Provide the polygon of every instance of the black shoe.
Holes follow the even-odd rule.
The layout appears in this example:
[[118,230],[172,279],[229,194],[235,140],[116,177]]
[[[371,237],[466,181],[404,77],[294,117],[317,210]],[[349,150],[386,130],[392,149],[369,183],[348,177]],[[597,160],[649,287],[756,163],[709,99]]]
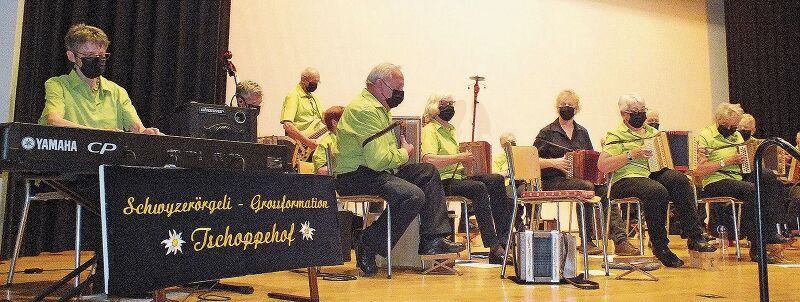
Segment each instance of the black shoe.
[[693,239],[689,239],[687,242],[688,249],[692,251],[703,252],[707,253],[716,251],[716,247],[708,243],[705,239],[701,238],[697,238]]
[[659,259],[664,266],[675,268],[683,266],[685,263],[672,252],[667,248],[662,249],[654,249],[653,252],[655,256]]
[[[502,265],[503,263],[503,257],[502,255],[498,255],[492,254],[490,253],[488,257],[489,263],[490,264],[495,264]],[[513,261],[510,255],[507,259],[506,264],[511,265],[513,265]]]
[[361,269],[366,277],[374,276],[377,272],[377,266],[375,260],[376,253],[369,248],[364,242],[362,237],[356,249],[356,263],[359,269]]
[[457,253],[462,251],[466,248],[463,244],[459,243],[454,243],[447,239],[443,237],[437,237],[437,238],[425,241],[421,240],[419,250],[419,255],[431,255],[451,253]]

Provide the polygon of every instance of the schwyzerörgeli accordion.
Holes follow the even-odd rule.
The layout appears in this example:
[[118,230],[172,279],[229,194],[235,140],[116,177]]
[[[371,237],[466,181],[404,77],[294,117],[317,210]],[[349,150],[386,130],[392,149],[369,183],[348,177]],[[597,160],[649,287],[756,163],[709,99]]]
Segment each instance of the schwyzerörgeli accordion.
[[644,144],[642,149],[652,150],[652,156],[648,158],[648,167],[651,172],[656,172],[666,168],[670,169],[674,169],[674,165],[673,162],[667,134],[666,132],[659,132],[655,137],[644,139]]
[[[786,175],[786,161],[783,152],[780,152],[781,149],[774,145],[772,145],[765,148],[762,160],[763,168],[773,171],[778,176]],[[763,143],[764,139],[751,139],[744,143],[746,144],[736,146],[737,150],[737,153],[743,155],[743,161],[740,166],[742,173],[745,174],[750,173],[754,171],[755,155],[757,148]]]
[[470,176],[489,174],[491,173],[492,164],[491,149],[491,145],[485,141],[476,141],[474,142],[463,142],[459,144],[459,152],[471,152],[473,156],[473,159],[470,165],[465,165],[465,175]]
[[569,162],[569,166],[567,174],[567,177],[573,177],[589,181],[595,184],[603,184],[605,181],[605,174],[600,172],[597,165],[600,153],[593,150],[578,150],[574,151],[568,152],[565,155],[565,159]]

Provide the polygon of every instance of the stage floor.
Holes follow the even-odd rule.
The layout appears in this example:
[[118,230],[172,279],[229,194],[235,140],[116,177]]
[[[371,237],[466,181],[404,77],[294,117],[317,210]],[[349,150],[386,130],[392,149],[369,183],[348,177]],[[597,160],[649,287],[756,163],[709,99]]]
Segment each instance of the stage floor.
[[[600,284],[600,290],[581,290],[568,285],[518,285],[509,280],[500,280],[500,266],[486,268],[457,265],[460,276],[444,275],[420,275],[416,271],[395,269],[391,280],[385,278],[385,269],[375,277],[346,281],[336,281],[318,280],[321,301],[548,301],[757,301],[759,295],[757,264],[752,262],[735,262],[734,249],[730,247],[728,260],[722,262],[718,271],[708,271],[692,268],[662,268],[652,272],[660,281],[642,281],[614,280],[615,276],[624,271],[611,270],[611,276],[593,275],[590,279]],[[308,295],[307,275],[293,272],[272,273],[225,279],[224,283],[253,286],[256,290],[251,296],[224,292],[214,292],[214,294],[230,297],[232,301],[268,301],[267,292],[279,292],[300,295]],[[797,278],[800,273],[800,250],[786,250],[785,255],[794,262],[769,266],[770,301],[800,301],[800,283]],[[15,301],[28,301],[52,282],[64,276],[67,271],[46,271],[40,274],[16,274],[13,288],[3,290],[3,298]],[[19,258],[17,271],[35,267],[46,269],[66,269],[72,265],[73,252],[66,252],[58,254],[45,254],[35,257]],[[199,296],[206,291],[184,288],[169,289],[169,298],[178,301],[200,301]],[[678,236],[671,236],[671,249],[688,263],[688,254],[685,244]],[[358,274],[352,261],[341,266],[322,268],[323,272]],[[589,260],[592,273],[601,274],[601,258],[593,256]],[[8,269],[8,261],[3,261],[0,270],[5,273]],[[508,273],[513,274],[513,267],[508,267]],[[87,260],[91,253],[82,253]],[[718,300],[706,296],[718,296]],[[476,263],[486,263],[485,259]],[[743,249],[745,258],[747,249]],[[86,300],[104,300],[94,298]],[[639,277],[636,272],[632,276]]]

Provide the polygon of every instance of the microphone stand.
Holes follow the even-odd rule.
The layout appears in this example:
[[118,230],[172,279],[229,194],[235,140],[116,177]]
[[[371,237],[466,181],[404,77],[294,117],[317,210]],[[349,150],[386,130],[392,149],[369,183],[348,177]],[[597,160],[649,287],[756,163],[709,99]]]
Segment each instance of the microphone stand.
[[762,208],[761,181],[761,164],[765,149],[771,145],[776,145],[785,150],[796,159],[800,161],[800,150],[794,148],[791,144],[780,138],[772,137],[765,140],[757,149],[755,155],[754,165],[756,196],[757,221],[758,233],[757,239],[758,243],[758,253],[759,257],[758,261],[759,275],[760,301],[765,302],[769,301],[769,297],[766,247],[764,239],[763,212],[766,211]]

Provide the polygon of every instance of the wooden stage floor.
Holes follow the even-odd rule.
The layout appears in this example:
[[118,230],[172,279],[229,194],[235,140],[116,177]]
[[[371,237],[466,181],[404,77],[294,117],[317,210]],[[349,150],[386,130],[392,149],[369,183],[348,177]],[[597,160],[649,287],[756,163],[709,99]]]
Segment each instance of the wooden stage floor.
[[[752,262],[736,262],[730,247],[730,257],[720,267],[720,271],[708,271],[692,268],[663,268],[652,272],[660,281],[639,281],[613,280],[614,276],[623,271],[612,270],[610,277],[593,275],[590,279],[600,283],[600,290],[581,290],[568,285],[518,285],[509,280],[500,280],[500,266],[488,268],[457,266],[460,276],[422,275],[410,270],[395,270],[391,280],[385,278],[385,270],[371,278],[359,278],[353,281],[333,281],[319,280],[321,301],[671,301],[758,301],[758,285],[757,264]],[[231,301],[266,301],[268,292],[281,292],[307,296],[307,275],[291,272],[272,273],[225,279],[224,283],[253,286],[256,292],[248,296],[218,291],[214,294],[231,297]],[[771,301],[800,301],[800,250],[786,250],[785,255],[794,261],[785,265],[769,265]],[[15,286],[0,292],[1,298],[13,301],[28,301],[52,281],[60,279],[66,271],[47,271],[41,274],[15,274]],[[58,254],[45,254],[35,257],[22,257],[18,262],[17,271],[35,267],[46,269],[63,269],[72,266],[72,251]],[[169,298],[178,301],[202,301],[198,297],[202,292],[184,288],[169,289]],[[671,235],[671,248],[688,263],[688,255],[684,240]],[[323,272],[357,274],[353,261],[340,266],[323,268]],[[590,261],[591,269],[600,274],[601,258],[591,257]],[[8,261],[3,261],[0,270],[5,273],[8,269]],[[104,301],[100,299],[83,298],[87,300]],[[718,298],[702,297],[712,294]],[[85,253],[84,260],[92,254]],[[513,268],[509,267],[508,272],[513,273]]]

